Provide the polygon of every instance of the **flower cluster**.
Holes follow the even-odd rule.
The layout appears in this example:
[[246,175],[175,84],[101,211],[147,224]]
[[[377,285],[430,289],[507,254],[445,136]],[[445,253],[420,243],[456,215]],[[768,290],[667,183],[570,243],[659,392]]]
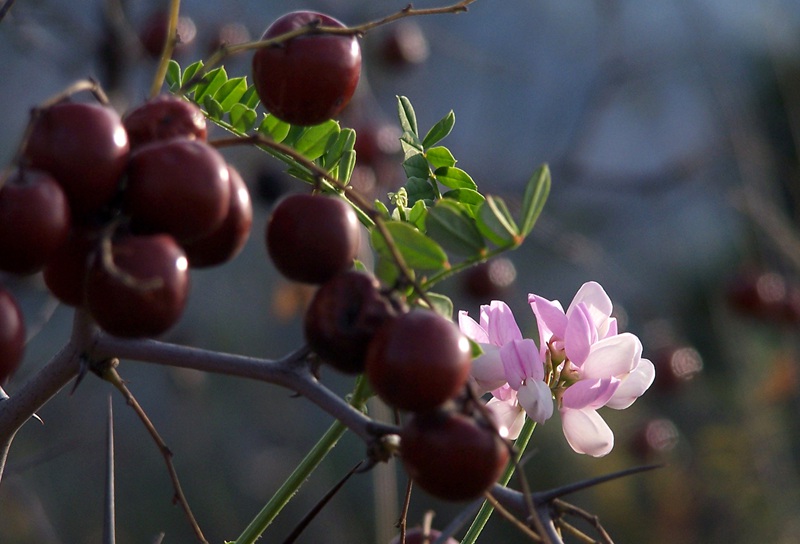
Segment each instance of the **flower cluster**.
[[642,345],[638,337],[628,332],[619,333],[610,298],[597,282],[587,282],[579,289],[566,311],[559,302],[531,294],[527,298],[538,324],[539,346],[531,339],[524,338],[508,305],[500,301],[481,306],[479,321],[475,321],[464,311],[459,312],[459,325],[463,333],[480,345],[484,353],[473,361],[472,379],[479,392],[493,394],[487,406],[496,416],[501,432],[511,440],[518,436],[526,415],[538,423],[543,423],[551,417],[556,407],[560,413],[564,434],[570,446],[577,452],[599,457],[610,452],[614,444],[613,432],[596,410],[604,406],[615,409],[626,409],[651,386],[655,376],[654,364],[642,356]]

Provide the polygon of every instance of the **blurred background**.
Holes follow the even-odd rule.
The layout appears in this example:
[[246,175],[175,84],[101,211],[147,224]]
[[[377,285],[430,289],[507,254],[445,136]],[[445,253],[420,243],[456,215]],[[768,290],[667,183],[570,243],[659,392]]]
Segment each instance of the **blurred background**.
[[[602,460],[578,456],[567,447],[557,417],[536,430],[524,471],[537,491],[644,463],[663,463],[665,467],[567,497],[571,502],[596,514],[617,542],[696,543],[800,542],[800,400],[799,392],[800,258],[798,151],[800,144],[800,4],[786,1],[674,0],[670,2],[477,0],[466,14],[419,18],[377,29],[361,38],[365,64],[361,87],[340,122],[359,131],[359,163],[354,182],[380,198],[404,181],[396,141],[395,95],[408,95],[425,130],[452,108],[458,121],[446,144],[484,192],[502,195],[513,207],[533,169],[547,161],[554,177],[550,199],[530,239],[517,252],[451,280],[442,289],[473,316],[494,297],[508,301],[526,335],[536,337],[528,292],[568,303],[583,281],[599,280],[611,297],[624,328],[639,335],[658,372],[654,387],[627,411],[602,411],[616,435],[616,448]],[[171,504],[172,488],[161,455],[124,401],[91,375],[71,396],[64,390],[20,431],[13,445],[0,491],[0,543],[95,543],[101,536],[107,399],[113,396],[116,437],[118,543],[153,542],[163,531],[166,543],[194,541],[182,511]],[[271,385],[123,361],[120,372],[170,447],[190,505],[211,543],[235,538],[332,422],[311,403]],[[79,78],[97,77],[121,113],[145,100],[157,62],[148,53],[154,17],[168,2],[111,0],[17,0],[0,23],[0,162],[9,164],[26,123],[29,109]],[[244,174],[257,206],[252,236],[243,252],[230,264],[194,273],[189,311],[166,340],[267,358],[281,356],[303,344],[300,322],[310,291],[284,282],[271,267],[262,241],[270,204],[283,192],[302,188],[265,154],[239,148],[225,153]],[[176,57],[184,65],[207,56],[219,41],[257,38],[275,17],[295,8],[320,9],[351,25],[401,10],[408,2],[353,0],[263,2],[184,0],[181,13],[191,21]],[[307,529],[299,543],[382,543],[390,540],[406,480],[394,464],[353,478]],[[71,311],[52,302],[39,279],[5,277],[1,280],[21,299],[31,337],[23,366],[6,388],[11,395],[59,349],[69,336]],[[363,443],[347,435],[265,534],[263,542],[281,542],[316,501],[364,455]],[[440,503],[416,491],[408,514],[411,526],[433,509],[435,526],[444,526],[465,506]],[[524,542],[524,537],[496,515],[480,542]],[[249,75],[249,54],[225,62],[229,75]],[[326,371],[322,380],[344,396],[353,381]],[[446,3],[425,1],[414,7],[442,6]]]

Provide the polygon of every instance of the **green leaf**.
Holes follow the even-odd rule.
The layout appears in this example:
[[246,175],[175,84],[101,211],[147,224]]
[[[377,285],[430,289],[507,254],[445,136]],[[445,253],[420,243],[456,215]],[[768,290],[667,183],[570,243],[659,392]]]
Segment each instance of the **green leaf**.
[[228,79],[224,67],[219,67],[207,73],[198,85],[195,91],[194,100],[198,103],[203,103],[205,96],[211,96],[213,97],[216,92]]
[[[438,314],[450,320],[453,320],[454,306],[452,300],[447,296],[437,293],[428,292],[425,296],[429,300],[433,307],[432,310]],[[420,299],[419,302],[424,304],[424,300]]]
[[444,185],[452,189],[458,189],[463,188],[475,190],[477,189],[477,185],[471,177],[462,169],[455,167],[442,167],[435,170],[434,174],[437,180]]
[[344,152],[353,150],[356,139],[356,134],[353,129],[347,128],[340,131],[333,142],[327,148],[321,159],[321,165],[328,170],[332,169],[339,162]]
[[416,178],[411,178],[407,181],[406,186],[409,204],[412,204],[420,200],[424,200],[432,202],[437,199],[437,194],[428,179]]
[[408,98],[404,96],[397,96],[398,104],[398,114],[401,127],[404,133],[407,132],[413,134],[419,142],[419,136],[415,112]]
[[417,200],[410,209],[407,215],[407,221],[417,227],[421,232],[425,232],[425,228],[426,206],[424,200]]
[[257,130],[258,132],[271,137],[275,141],[279,143],[283,142],[286,138],[292,126],[279,119],[271,114],[266,114],[265,117]]
[[207,94],[205,95],[202,103],[204,108],[206,112],[211,118],[216,120],[220,120],[224,114],[224,112],[221,106],[212,96]]
[[427,160],[425,158],[422,154],[415,154],[404,160],[402,164],[406,175],[409,178],[415,178],[426,179],[430,176],[430,171]]
[[229,80],[222,85],[214,94],[214,98],[219,102],[224,111],[230,111],[233,105],[239,103],[241,98],[247,90],[247,83],[245,77],[238,77]]
[[425,224],[427,235],[434,239],[448,252],[467,257],[481,254],[487,248],[474,218],[457,202],[450,200],[441,200],[433,207],[429,208]]
[[477,225],[481,233],[485,237],[493,243],[499,246],[516,246],[520,243],[519,231],[504,202],[501,198],[488,195],[485,200],[478,210]]
[[[385,226],[407,266],[415,270],[438,271],[449,267],[446,254],[439,244],[423,234],[411,224],[405,222],[389,221]],[[371,230],[371,240],[373,247],[378,254],[385,258],[392,258],[389,248],[377,228]]]
[[293,144],[293,147],[300,153],[312,160],[322,156],[329,144],[335,139],[339,132],[339,126],[337,122],[333,120],[329,120],[323,123],[306,128]]
[[241,103],[237,103],[232,106],[229,113],[229,116],[231,124],[235,129],[241,133],[246,133],[255,125],[258,115],[256,111]]
[[453,189],[442,194],[443,198],[455,200],[465,205],[474,210],[484,202],[485,198],[478,191],[471,189],[465,189]]
[[392,286],[396,284],[400,276],[400,271],[394,262],[391,258],[385,257],[379,255],[376,260],[374,267],[374,273],[381,283],[385,285]]
[[455,124],[455,116],[453,111],[451,110],[448,114],[434,125],[428,132],[423,139],[422,144],[425,149],[427,149],[440,141],[450,134]]
[[441,146],[429,148],[425,153],[425,156],[435,169],[446,167],[452,167],[456,165],[456,160],[448,148]]
[[383,202],[379,200],[375,200],[374,205],[375,210],[383,216],[383,217],[389,219],[390,213],[387,207]]
[[356,152],[352,149],[344,152],[340,160],[338,168],[338,180],[345,184],[349,183],[351,177],[356,163]]
[[[204,66],[202,59],[191,64],[183,70],[180,83],[181,87],[185,87]],[[197,84],[196,84],[191,87],[196,88]],[[188,92],[193,89],[187,89]]]
[[524,238],[530,233],[542,211],[549,194],[551,186],[551,177],[548,165],[544,164],[535,171],[525,188],[522,205],[521,228],[521,234]]
[[422,153],[423,151],[422,145],[417,136],[410,132],[404,132],[400,138],[400,142],[405,158]]
[[166,82],[170,91],[176,91],[180,87],[181,81],[181,66],[173,59],[169,60],[166,74],[165,79]]
[[241,103],[249,107],[249,108],[256,109],[260,101],[258,94],[254,85],[250,85],[247,90],[241,98],[239,103]]

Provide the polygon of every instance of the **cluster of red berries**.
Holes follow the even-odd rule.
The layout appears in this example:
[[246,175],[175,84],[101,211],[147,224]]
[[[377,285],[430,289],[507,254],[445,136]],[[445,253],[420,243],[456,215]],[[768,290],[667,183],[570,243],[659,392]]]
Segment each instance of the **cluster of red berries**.
[[266,226],[266,243],[269,255],[278,270],[290,280],[319,285],[305,314],[304,330],[307,343],[323,362],[345,373],[364,373],[375,393],[390,406],[409,413],[401,432],[401,457],[410,476],[430,494],[448,500],[467,500],[479,496],[496,481],[509,458],[508,449],[490,423],[464,406],[470,406],[463,395],[471,367],[471,348],[468,340],[451,320],[425,309],[407,309],[384,291],[376,278],[369,273],[351,269],[359,247],[360,229],[357,217],[351,206],[336,196],[292,194],[277,202]]
[[246,241],[253,220],[249,192],[242,178],[208,142],[204,115],[195,105],[174,96],[160,96],[146,102],[122,118],[112,109],[100,104],[65,101],[35,111],[20,159],[0,190],[0,270],[16,274],[31,274],[42,271],[45,283],[54,296],[66,304],[87,309],[99,326],[111,334],[127,337],[154,336],[163,333],[180,318],[189,292],[189,268],[219,265],[236,255]]

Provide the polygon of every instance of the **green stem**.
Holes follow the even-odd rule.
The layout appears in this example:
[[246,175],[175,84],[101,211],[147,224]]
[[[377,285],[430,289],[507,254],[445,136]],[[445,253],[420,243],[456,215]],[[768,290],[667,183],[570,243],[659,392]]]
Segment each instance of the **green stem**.
[[488,260],[498,255],[517,248],[518,244],[513,243],[508,245],[499,247],[485,253],[471,257],[459,263],[453,265],[449,268],[435,274],[420,283],[420,287],[426,292],[436,284],[459,273],[465,269]]
[[[338,419],[329,428],[263,508],[243,531],[233,544],[253,544],[263,533],[326,456],[335,446],[347,429]],[[357,381],[349,404],[359,409],[363,409],[370,395],[370,391],[365,379],[362,375]]]
[[[536,422],[527,417],[519,436],[516,441],[515,445],[517,452],[514,459],[509,463],[499,481],[503,486],[507,485],[513,475],[518,464],[531,438],[536,426]],[[461,544],[474,544],[494,511],[494,509],[488,502],[484,502],[470,527],[462,540]]]

